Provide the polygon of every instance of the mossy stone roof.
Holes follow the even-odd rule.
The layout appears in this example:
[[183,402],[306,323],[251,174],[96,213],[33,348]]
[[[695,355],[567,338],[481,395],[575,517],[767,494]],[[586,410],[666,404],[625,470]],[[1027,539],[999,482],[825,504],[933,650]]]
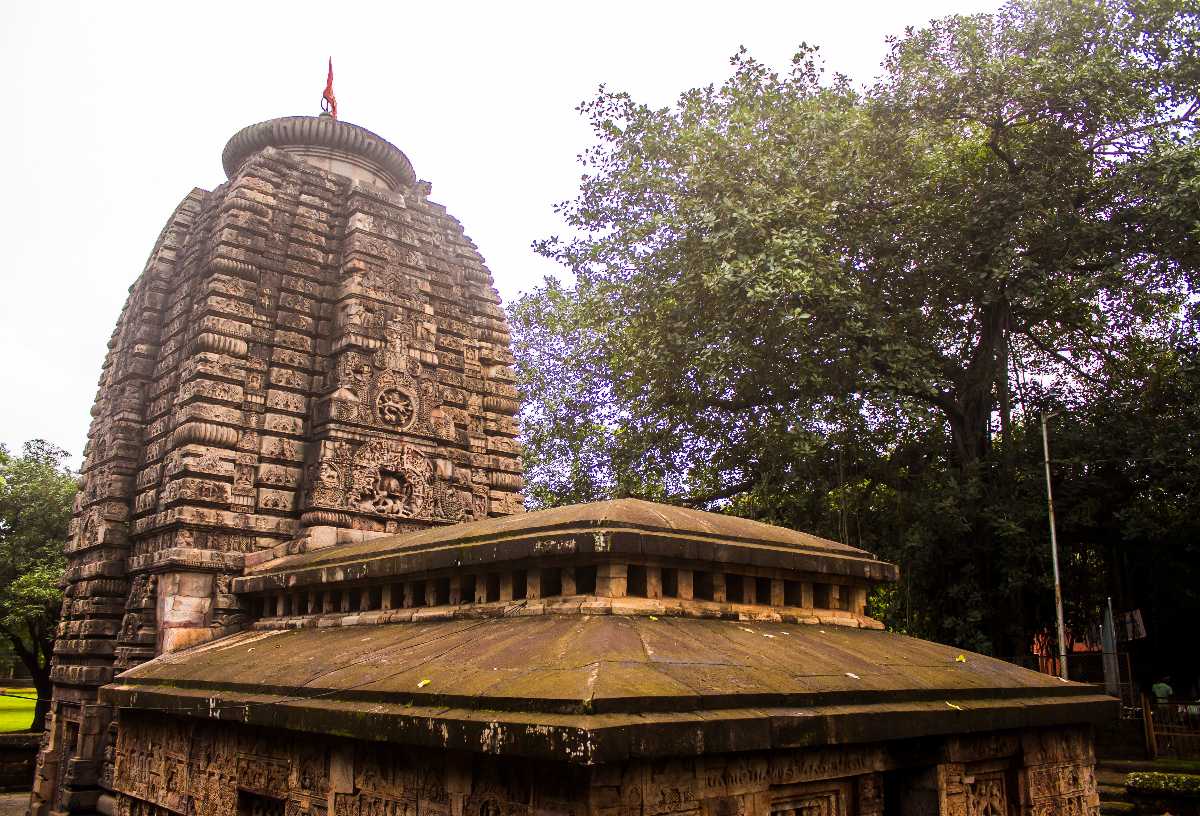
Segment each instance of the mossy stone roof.
[[365,738],[589,762],[712,751],[796,747],[1089,721],[1109,715],[1114,702],[1088,686],[1063,681],[997,660],[889,632],[809,625],[618,615],[541,616],[244,632],[198,648],[161,657],[126,672],[103,692],[106,699],[123,706]]
[[576,554],[642,555],[710,562],[714,567],[739,564],[799,570],[888,581],[898,578],[897,568],[862,549],[790,529],[737,517],[633,499],[618,499],[549,509],[389,536],[282,557],[247,569],[247,575],[235,581],[236,592],[254,592],[286,587],[376,578],[415,571],[542,557],[546,540],[570,540],[571,549],[554,549],[555,555]]

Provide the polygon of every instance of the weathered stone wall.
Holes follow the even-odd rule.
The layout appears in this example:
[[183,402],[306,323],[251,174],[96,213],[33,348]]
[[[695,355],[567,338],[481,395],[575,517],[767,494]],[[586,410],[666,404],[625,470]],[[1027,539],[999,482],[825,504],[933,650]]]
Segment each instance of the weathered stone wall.
[[244,812],[294,816],[298,814],[352,816],[513,816],[517,814],[582,814],[587,795],[587,770],[562,763],[538,763],[468,754],[411,749],[391,745],[297,735],[223,723],[172,719],[139,712],[122,716],[112,786],[118,794],[116,814],[185,814],[189,816],[232,816]]
[[164,718],[137,712],[122,714],[113,781],[121,816],[176,813],[191,816],[232,816],[242,813],[356,816],[504,816],[547,814],[606,816],[775,816],[880,816],[884,813],[954,816],[1089,816],[1098,813],[1090,733],[1084,729],[1044,729],[1025,732],[757,754],[729,754],[593,767],[504,759],[482,754],[418,751],[396,746],[273,732],[227,723]]
[[521,486],[508,330],[490,274],[458,222],[428,200],[424,182],[394,193],[318,170],[270,147],[247,161],[230,181],[211,193],[194,189],[172,216],[131,293],[110,343],[96,400],[68,553],[67,594],[56,650],[50,746],[40,761],[34,806],[47,806],[59,790],[56,806],[77,811],[94,805],[104,745],[111,740],[107,707],[96,705],[96,690],[117,672],[155,656],[236,631],[246,619],[229,579],[242,571],[244,556],[329,526],[392,533],[519,511]]
[[595,768],[590,777],[591,816],[691,814],[701,816],[879,816],[883,814],[958,816],[1093,816],[1099,812],[1091,734],[1087,728],[1048,729],[805,750],[710,756],[650,763],[640,762]]

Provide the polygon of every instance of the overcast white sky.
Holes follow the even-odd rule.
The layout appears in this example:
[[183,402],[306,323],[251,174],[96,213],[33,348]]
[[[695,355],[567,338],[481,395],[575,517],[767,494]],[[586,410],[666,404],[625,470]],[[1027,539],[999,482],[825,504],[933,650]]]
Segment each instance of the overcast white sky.
[[0,441],[17,451],[26,438],[44,437],[71,451],[78,465],[103,354],[126,294],[174,205],[195,185],[209,190],[224,180],[219,158],[226,139],[246,124],[281,115],[317,114],[328,54],[333,56],[340,118],[370,128],[399,146],[480,247],[507,302],[557,269],[530,251],[530,241],[562,230],[551,204],[572,196],[580,174],[575,158],[591,137],[575,107],[602,82],[653,105],[668,105],[682,90],[726,78],[729,58],[742,43],[758,58],[783,70],[800,40],[821,45],[828,67],[867,83],[885,54],[884,37],[937,16],[993,9],[998,0],[796,1],[526,3],[384,2],[48,2],[6,2],[0,32],[0,65],[5,76],[0,148],[8,164],[0,208]]

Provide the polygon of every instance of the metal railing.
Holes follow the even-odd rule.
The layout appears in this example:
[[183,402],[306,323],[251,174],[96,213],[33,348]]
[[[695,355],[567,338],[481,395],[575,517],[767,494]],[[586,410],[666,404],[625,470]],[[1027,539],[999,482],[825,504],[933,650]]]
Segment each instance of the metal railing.
[[1160,702],[1142,694],[1141,698],[1143,719],[1148,754],[1151,758],[1166,757],[1185,759],[1200,758],[1200,700],[1188,700],[1170,699]]

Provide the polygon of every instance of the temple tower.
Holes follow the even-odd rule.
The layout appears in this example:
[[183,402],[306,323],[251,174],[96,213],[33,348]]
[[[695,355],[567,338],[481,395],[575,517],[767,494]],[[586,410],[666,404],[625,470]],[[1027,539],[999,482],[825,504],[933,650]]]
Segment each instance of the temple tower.
[[522,511],[522,472],[516,438],[517,392],[513,384],[508,328],[490,273],[459,223],[433,202],[402,151],[364,128],[323,116],[281,118],[249,126],[230,139],[222,158],[229,180],[211,192],[193,189],[171,215],[130,295],[111,338],[99,385],[68,551],[67,588],[53,671],[55,697],[35,784],[33,813],[90,811],[96,807],[102,776],[111,772],[111,709],[97,701],[97,688],[147,659],[241,629],[246,613],[229,587],[247,563],[270,555]]

